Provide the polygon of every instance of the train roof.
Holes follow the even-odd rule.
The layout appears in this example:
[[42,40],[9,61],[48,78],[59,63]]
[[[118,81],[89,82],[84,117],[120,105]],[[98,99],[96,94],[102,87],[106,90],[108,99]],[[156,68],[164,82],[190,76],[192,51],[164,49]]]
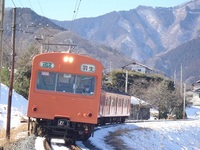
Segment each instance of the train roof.
[[117,88],[103,85],[102,88],[102,90],[106,92],[120,94],[129,96],[131,96],[123,91],[121,91]]

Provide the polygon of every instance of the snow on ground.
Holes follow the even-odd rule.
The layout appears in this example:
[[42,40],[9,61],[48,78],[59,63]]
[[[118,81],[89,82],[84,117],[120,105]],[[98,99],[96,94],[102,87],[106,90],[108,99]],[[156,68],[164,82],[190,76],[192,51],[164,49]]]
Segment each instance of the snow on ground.
[[[13,90],[12,96],[12,100],[11,117],[11,122],[10,126],[11,128],[19,126],[21,118],[25,113],[26,115],[27,110],[28,102],[25,98],[14,91]],[[7,86],[3,84],[1,84],[1,88],[0,111],[0,128],[6,128],[7,118],[7,110],[8,96],[8,92],[9,90]]]
[[[133,150],[131,149],[138,150],[200,150],[200,122],[198,114],[200,114],[200,107],[194,106],[186,109],[186,114],[187,112],[188,119],[184,120],[174,120],[176,121],[168,120],[158,120],[150,122],[133,123],[129,123],[118,125],[112,126],[108,128],[102,128],[99,130],[95,131],[94,137],[89,138],[90,143],[96,147],[101,150],[107,150],[124,149]],[[53,150],[68,150],[64,145],[64,140],[53,139]],[[35,145],[36,150],[43,150],[41,146],[43,138],[37,138]],[[83,143],[79,141],[75,143],[80,146],[84,150],[90,150],[84,146]],[[113,133],[111,138],[108,138],[111,133]],[[107,144],[110,143],[112,142],[112,144]]]
[[[25,114],[27,113],[27,109],[28,103],[27,99],[26,99],[22,96],[17,93],[13,90],[12,95],[12,107],[18,108],[17,109],[21,112],[23,113],[21,114]],[[7,105],[8,103],[8,92],[9,90],[7,86],[3,84],[1,84],[1,95],[0,104],[4,104]]]
[[[118,145],[118,149],[123,149],[123,146],[125,146],[124,150],[125,149],[131,149],[142,150],[140,149],[149,150],[155,150],[160,149],[164,150],[193,149],[195,150],[200,149],[200,135],[199,137],[200,131],[200,120],[192,120],[188,121],[169,121],[153,122],[137,123],[120,125],[118,126],[97,131],[94,138],[90,138],[91,143],[100,149],[105,150],[109,150],[116,149],[116,146],[115,149],[112,145],[108,145],[105,141],[105,138],[109,133],[114,132],[118,132],[122,134],[115,134],[118,136],[112,138],[118,143],[122,143],[124,144],[119,147]],[[119,132],[119,130],[121,131],[123,132]]]
[[[11,109],[11,128],[19,126],[21,119],[22,115],[23,116],[21,112],[17,109],[18,108],[13,107]],[[7,117],[7,105],[0,104],[0,128],[2,128],[6,129]]]
[[[173,121],[157,120],[153,122],[146,122],[138,123],[124,124],[113,126],[99,130],[95,131],[94,137],[91,137],[89,140],[91,144],[102,150],[126,149],[133,150],[131,149],[142,150],[153,150],[157,149],[166,150],[200,150],[200,107],[194,106],[192,107],[187,107],[186,112],[188,119],[184,120],[177,121]],[[12,107],[11,123],[13,126],[17,126],[19,121],[19,117],[21,113],[25,114],[27,107],[27,100],[15,92],[13,92],[12,104],[13,108]],[[8,89],[5,85],[1,84],[1,89],[0,112],[0,128],[4,128],[6,123],[6,107],[8,96]],[[53,139],[53,150],[65,150],[64,142],[63,140]],[[35,150],[43,150],[43,138],[38,137],[35,142]],[[75,142],[84,150],[89,150],[83,144],[82,142]],[[112,133],[112,137],[109,138],[110,133]],[[108,144],[108,142],[111,143],[113,144]]]

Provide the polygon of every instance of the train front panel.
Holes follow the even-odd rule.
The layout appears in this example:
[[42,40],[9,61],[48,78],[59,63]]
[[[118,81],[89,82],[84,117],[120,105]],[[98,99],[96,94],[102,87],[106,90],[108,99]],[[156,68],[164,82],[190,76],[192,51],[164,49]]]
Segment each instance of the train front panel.
[[31,80],[30,85],[29,96],[28,100],[29,100],[27,116],[29,117],[45,119],[66,118],[72,122],[76,122],[96,124],[97,122],[98,113],[100,100],[100,96],[102,73],[102,64],[98,61],[92,58],[75,54],[69,53],[47,53],[38,55],[33,59],[32,68]]

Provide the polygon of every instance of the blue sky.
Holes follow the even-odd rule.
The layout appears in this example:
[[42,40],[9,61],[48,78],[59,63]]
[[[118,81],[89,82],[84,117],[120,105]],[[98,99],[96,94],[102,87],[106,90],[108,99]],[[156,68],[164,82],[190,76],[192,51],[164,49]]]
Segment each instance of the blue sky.
[[[189,1],[191,0],[5,0],[5,7],[26,7],[30,8],[36,12],[38,14],[52,19],[61,20],[71,20],[76,19],[75,18],[90,17],[94,17],[98,16],[114,11],[128,10],[133,9],[140,5],[158,7],[173,7],[184,3]],[[78,3],[81,2],[78,11],[77,10],[75,6],[79,6],[75,4],[80,4]],[[76,16],[74,19],[74,10],[77,12]]]

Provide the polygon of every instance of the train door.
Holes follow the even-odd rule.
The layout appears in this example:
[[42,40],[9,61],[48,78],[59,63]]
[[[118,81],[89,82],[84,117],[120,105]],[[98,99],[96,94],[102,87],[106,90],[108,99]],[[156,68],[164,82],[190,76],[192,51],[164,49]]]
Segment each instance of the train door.
[[100,101],[99,112],[100,115],[104,115],[103,114],[105,106],[106,101],[105,103],[106,100],[105,95],[104,93],[101,93]]
[[105,112],[102,114],[107,115],[109,115],[110,106],[109,108],[110,104],[109,97],[107,96],[105,96],[105,106],[103,110]]
[[118,97],[116,95],[115,100],[116,101],[115,108],[116,106],[115,110],[115,114],[118,114]]
[[130,99],[127,99],[127,114],[130,114]]
[[124,98],[122,98],[121,105],[122,103],[121,114],[123,114],[124,108]]
[[118,110],[117,114],[122,114],[122,99],[120,98],[118,98]]
[[128,112],[128,100],[126,99],[124,99],[124,103],[123,114],[127,114]]
[[114,96],[112,97],[111,97],[110,110],[110,115],[114,115],[116,112],[115,113],[116,109],[116,101]]
[[112,105],[111,107],[112,103],[112,97],[110,95],[109,100],[109,111],[108,115],[112,114],[111,113],[111,111]]

